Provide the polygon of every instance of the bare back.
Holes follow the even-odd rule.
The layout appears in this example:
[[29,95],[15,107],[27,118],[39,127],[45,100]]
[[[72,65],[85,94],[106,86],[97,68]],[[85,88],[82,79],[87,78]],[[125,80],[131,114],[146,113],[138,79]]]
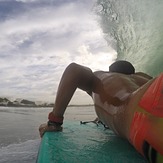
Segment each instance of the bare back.
[[[118,73],[111,73],[100,71],[94,73],[96,77],[100,80],[102,86],[99,86],[99,84],[96,85],[97,89],[101,88],[98,91],[98,93],[93,93],[92,95],[95,105],[95,109],[97,114],[101,121],[107,125],[118,134],[123,135],[125,135],[120,131],[125,131],[124,128],[126,124],[125,114],[126,114],[127,105],[133,92],[135,91],[149,81],[149,79],[141,75],[134,74],[130,75],[126,75]],[[114,99],[118,99],[117,102],[118,103],[113,104],[110,99],[110,97]]]

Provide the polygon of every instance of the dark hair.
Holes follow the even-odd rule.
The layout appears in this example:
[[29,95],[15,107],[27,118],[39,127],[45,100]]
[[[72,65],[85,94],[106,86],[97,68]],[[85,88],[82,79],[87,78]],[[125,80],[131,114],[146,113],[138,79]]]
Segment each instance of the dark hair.
[[131,63],[127,61],[121,60],[115,62],[109,66],[109,72],[115,72],[129,75],[130,74],[134,74],[135,73],[135,69]]

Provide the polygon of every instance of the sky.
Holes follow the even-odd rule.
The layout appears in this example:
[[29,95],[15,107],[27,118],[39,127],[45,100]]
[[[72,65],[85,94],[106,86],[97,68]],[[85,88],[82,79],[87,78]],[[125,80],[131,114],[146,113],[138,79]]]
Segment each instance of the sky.
[[[100,70],[108,70],[109,65],[116,59],[116,53],[106,42],[98,21],[98,17],[94,11],[96,0],[0,0],[0,29],[1,33],[0,38],[0,97],[21,98],[38,101],[43,101],[54,102],[59,82],[64,70],[69,64],[73,62],[90,67],[93,71]],[[71,102],[73,104],[90,104],[92,100],[86,93],[79,90],[77,90]]]

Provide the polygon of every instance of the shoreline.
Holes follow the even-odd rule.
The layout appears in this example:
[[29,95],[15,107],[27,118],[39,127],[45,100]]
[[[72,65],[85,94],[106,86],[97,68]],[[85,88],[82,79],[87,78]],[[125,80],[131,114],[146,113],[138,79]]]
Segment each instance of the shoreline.
[[[31,107],[38,108],[49,107],[53,107],[54,105],[55,104],[51,105],[1,105],[0,103],[0,107],[12,107],[10,108],[15,107],[27,107],[27,108]],[[90,107],[95,105],[93,104],[83,104],[79,105],[73,104],[71,106],[71,104],[66,107],[87,107],[91,106]]]

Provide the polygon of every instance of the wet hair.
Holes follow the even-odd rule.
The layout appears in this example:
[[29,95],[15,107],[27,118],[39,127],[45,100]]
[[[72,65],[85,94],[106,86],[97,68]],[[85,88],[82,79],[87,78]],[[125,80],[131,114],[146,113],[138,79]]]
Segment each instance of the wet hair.
[[125,74],[129,75],[130,74],[134,74],[135,73],[135,69],[131,63],[127,61],[121,60],[119,60],[115,62],[109,66],[109,72],[113,72]]

